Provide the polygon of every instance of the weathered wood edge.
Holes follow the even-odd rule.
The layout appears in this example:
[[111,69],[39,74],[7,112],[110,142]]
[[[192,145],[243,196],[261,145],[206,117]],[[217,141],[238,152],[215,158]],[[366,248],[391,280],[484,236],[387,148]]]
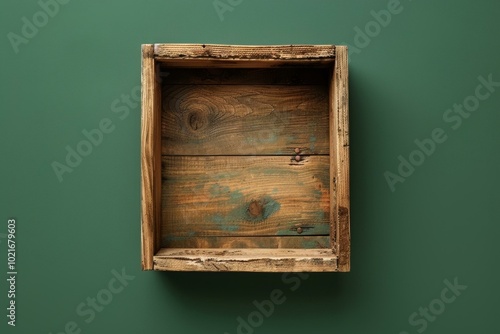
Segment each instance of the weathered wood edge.
[[330,137],[334,140],[330,150],[331,162],[331,178],[330,183],[331,193],[336,195],[331,197],[332,203],[331,212],[334,216],[332,218],[335,223],[335,228],[332,232],[332,244],[338,256],[338,267],[339,271],[347,272],[350,271],[350,200],[349,173],[349,139],[348,104],[348,51],[346,46],[337,46],[336,51],[336,57],[332,81],[333,90],[331,93],[332,100]]
[[154,257],[154,269],[165,271],[206,271],[225,272],[229,271],[250,272],[334,272],[338,270],[337,265],[337,256],[333,254],[331,250],[313,249],[227,249],[220,250],[208,249],[173,249],[162,248]]
[[153,44],[146,44],[142,46],[142,62],[141,83],[142,111],[141,138],[141,245],[142,251],[141,256],[142,270],[153,270],[153,256],[160,246],[161,202],[161,125],[160,100],[160,88],[155,79],[155,73],[154,48]]
[[160,66],[155,59],[154,66],[154,71],[152,80],[154,87],[154,98],[153,102],[154,120],[154,137],[155,135],[154,144],[155,144],[154,151],[154,189],[155,195],[154,199],[155,205],[155,245],[154,249],[155,253],[161,248],[162,201],[162,152],[162,94],[161,79],[159,76]]
[[[331,119],[335,126],[330,130],[334,132],[336,128],[339,133],[335,133],[335,137],[331,136],[333,144],[333,138],[337,137],[336,143],[335,147],[340,149],[335,152],[334,165],[338,167],[332,170],[335,175],[331,179],[335,185],[330,189],[335,189],[336,196],[332,196],[332,202],[335,208],[334,215],[335,215],[334,224],[335,233],[332,237],[332,246],[335,253],[335,269],[323,270],[314,270],[306,269],[290,270],[287,265],[282,265],[279,261],[294,261],[297,259],[285,259],[279,258],[276,264],[279,268],[272,267],[271,270],[261,269],[252,267],[240,269],[228,269],[228,271],[350,271],[350,243],[349,220],[349,169],[348,165],[349,161],[348,120],[347,89],[347,47],[341,46],[327,46],[333,48],[334,51],[330,59],[323,59],[319,58],[319,61],[330,61],[337,57],[346,59],[335,61],[334,77],[332,85],[332,89],[340,91],[341,86],[345,88],[344,94],[337,94],[332,102],[331,113]],[[218,269],[198,269],[194,268],[182,269],[174,269],[174,263],[171,263],[169,269],[155,262],[160,261],[161,263],[164,259],[154,256],[154,270],[161,270],[212,271],[221,271]],[[168,57],[155,53],[156,45],[146,45],[148,48],[153,46],[152,57],[158,61],[162,61]],[[152,253],[158,249],[157,241],[158,233],[153,233],[153,238],[146,238],[143,234],[143,240],[153,240],[153,244]],[[238,58],[242,60],[255,60],[255,67],[259,67],[257,61],[273,60],[273,58],[264,59],[260,58]],[[287,58],[293,60],[314,61],[314,57],[304,56],[304,58]],[[201,58],[200,60],[211,61],[225,60],[220,58],[206,57],[206,59]],[[151,266],[144,266],[144,244],[143,246],[143,269],[151,269]],[[343,258],[339,260],[339,266],[337,269],[337,255]],[[175,44],[178,46],[184,48],[186,44]],[[153,76],[154,79],[154,60],[152,64]],[[343,55],[336,55],[337,51],[343,52]],[[262,258],[252,258],[253,261],[258,261]],[[226,58],[228,62],[237,58]],[[265,49],[273,46],[259,46]],[[206,63],[201,62],[196,64],[202,66]],[[231,63],[226,66],[239,66]],[[154,217],[160,217],[161,212]],[[234,46],[224,46],[223,47],[231,48]],[[186,59],[181,56],[179,60]],[[180,260],[185,263],[185,258]],[[197,60],[196,57],[190,59]],[[143,76],[144,74],[144,64],[143,66]],[[335,150],[332,148],[331,153]],[[144,174],[142,178],[144,182]],[[142,227],[144,231],[144,223]]]
[[338,139],[335,130],[337,126],[337,121],[335,118],[335,101],[336,87],[334,83],[335,71],[335,67],[332,67],[330,73],[329,96],[329,150],[330,168],[329,172],[330,192],[330,215],[329,219],[330,225],[330,245],[334,252],[338,253],[337,238],[337,210],[336,201],[337,203],[336,194],[337,190],[336,189],[337,166],[336,147]]
[[261,45],[257,46],[247,45],[230,45],[208,44],[154,44],[154,53],[156,57],[176,59],[198,59],[202,58],[209,59],[254,60],[283,60],[306,59],[312,59],[331,58],[335,57],[335,45]]

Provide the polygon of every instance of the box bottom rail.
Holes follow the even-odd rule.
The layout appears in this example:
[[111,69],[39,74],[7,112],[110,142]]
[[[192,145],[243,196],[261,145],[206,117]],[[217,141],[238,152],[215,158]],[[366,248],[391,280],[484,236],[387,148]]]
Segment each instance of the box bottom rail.
[[153,258],[154,270],[165,271],[203,271],[222,272],[226,271],[253,272],[334,272],[339,271],[337,265],[337,257],[331,249],[214,249],[206,248],[200,249],[178,248],[161,248]]

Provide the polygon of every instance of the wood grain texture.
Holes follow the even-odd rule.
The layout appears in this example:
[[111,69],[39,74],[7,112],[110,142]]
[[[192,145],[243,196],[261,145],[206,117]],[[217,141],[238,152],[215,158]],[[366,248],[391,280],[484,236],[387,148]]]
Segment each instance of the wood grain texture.
[[183,59],[185,60],[193,58],[244,60],[257,60],[261,61],[268,60],[305,60],[331,58],[335,56],[335,45],[268,45],[264,46],[240,45],[198,44],[154,44],[154,52],[156,57],[164,58]]
[[331,250],[309,249],[228,249],[221,250],[207,249],[181,249],[173,248],[171,249],[163,248],[154,256],[154,270],[183,271],[212,271],[219,272],[230,271],[253,272],[328,272],[337,271],[337,259]]
[[330,236],[294,236],[272,237],[262,237],[258,236],[244,237],[224,237],[220,236],[198,237],[179,237],[165,236],[162,243],[162,248],[215,248],[219,249],[228,248],[279,248],[302,249],[306,249],[325,248],[330,249]]
[[348,63],[347,58],[348,54],[347,47],[338,45],[335,65],[332,78],[332,90],[330,94],[332,104],[330,109],[331,129],[330,135],[333,139],[330,152],[331,164],[330,168],[335,177],[331,177],[330,186],[334,194],[331,199],[332,201],[330,211],[334,228],[331,232],[332,240],[332,245],[336,248],[336,252],[339,258],[339,271],[350,271],[350,221],[349,217],[350,211],[349,161],[349,133],[348,110]]
[[305,156],[301,162],[295,162],[289,157],[276,156],[197,157],[163,156],[163,197],[162,236],[244,236],[311,235],[329,235],[330,200],[329,185],[329,158],[325,156]]
[[295,147],[300,147],[303,154],[329,154],[328,100],[328,87],[319,85],[296,86],[242,85],[165,85],[163,94],[162,132],[163,136],[162,153],[168,155],[291,155]]
[[329,82],[328,72],[321,68],[270,68],[266,69],[258,68],[180,68],[161,67],[161,74],[165,84],[170,85],[185,85],[189,84],[206,85],[214,84],[215,85],[322,85],[327,86]]
[[155,65],[153,55],[153,45],[142,45],[142,72],[141,76],[142,86],[142,113],[141,136],[141,244],[142,248],[141,261],[143,270],[149,270],[153,269],[153,256],[160,246],[161,204],[161,120],[160,89],[155,79]]

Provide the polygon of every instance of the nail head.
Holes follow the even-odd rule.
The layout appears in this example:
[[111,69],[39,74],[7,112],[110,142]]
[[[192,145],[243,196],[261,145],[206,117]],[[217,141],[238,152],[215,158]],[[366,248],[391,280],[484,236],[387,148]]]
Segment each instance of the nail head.
[[301,160],[301,158],[298,154],[296,157],[295,155],[295,159],[297,162]]

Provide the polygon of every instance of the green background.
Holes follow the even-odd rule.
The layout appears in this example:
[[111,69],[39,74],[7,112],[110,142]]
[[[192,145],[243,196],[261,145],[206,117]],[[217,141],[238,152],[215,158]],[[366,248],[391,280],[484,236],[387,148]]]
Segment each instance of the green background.
[[[42,7],[35,1],[4,0],[0,6],[1,62],[0,119],[1,147],[0,249],[1,277],[6,277],[7,251],[5,236],[9,217],[17,220],[17,327],[6,325],[7,280],[0,279],[1,333],[61,333],[68,322],[75,321],[83,333],[237,333],[238,317],[246,318],[256,309],[252,302],[268,299],[272,290],[281,289],[286,298],[254,333],[415,333],[423,327],[410,325],[408,316],[440,298],[444,280],[457,280],[468,288],[426,327],[425,333],[499,333],[498,247],[500,207],[499,183],[500,89],[494,92],[455,130],[442,119],[445,111],[474,93],[480,75],[500,82],[500,1],[459,1],[401,0],[400,10],[385,27],[375,24],[373,13],[388,9],[388,1],[232,1],[233,6],[219,17],[212,1],[70,1],[15,53],[7,34],[22,34],[23,17],[31,19]],[[350,90],[352,271],[347,274],[311,274],[294,292],[280,274],[140,272],[140,107],[134,106],[123,120],[111,111],[111,104],[140,84],[140,43],[172,43],[279,44],[350,44]],[[448,138],[392,193],[383,173],[397,173],[399,155],[407,158],[416,148],[414,140],[428,138],[434,128],[443,128]],[[67,144],[74,148],[83,138],[82,130],[95,129],[103,118],[111,119],[115,127],[89,155],[59,182],[51,166],[54,161],[64,162]],[[78,305],[107,287],[115,269],[136,277],[89,323],[75,312]],[[367,24],[373,36],[362,48],[355,27],[364,31]]]

